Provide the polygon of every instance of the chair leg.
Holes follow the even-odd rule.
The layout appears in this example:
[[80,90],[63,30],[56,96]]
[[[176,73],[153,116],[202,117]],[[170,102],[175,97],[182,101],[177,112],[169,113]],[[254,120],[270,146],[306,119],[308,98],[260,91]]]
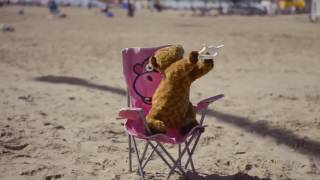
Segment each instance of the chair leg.
[[[193,154],[198,143],[201,135],[203,133],[200,133],[197,138],[193,145],[193,146],[190,153]],[[190,157],[191,159],[190,155],[186,163],[185,167],[187,167],[190,161]]]
[[[188,147],[186,142],[185,144],[185,148],[187,148],[187,152],[189,156],[188,159],[189,160],[190,158],[190,162],[191,166],[193,172],[195,172],[194,163],[193,164],[192,153],[190,152],[189,145]],[[188,166],[186,164],[185,168],[187,169]]]
[[[208,110],[208,108],[206,108],[206,109],[202,111],[200,121],[200,125],[202,125],[205,118],[206,114]],[[197,138],[193,146],[191,152],[191,156],[194,152],[196,147],[202,133],[200,133]],[[185,165],[185,169],[186,167],[187,169],[188,165],[192,159],[191,158],[193,157],[189,156],[189,159],[188,157],[187,161]]]
[[157,144],[154,149],[153,147],[153,149],[149,156],[147,157],[143,165],[142,164],[142,169],[144,169],[147,164],[155,151],[155,148],[159,147],[158,146]]
[[132,149],[131,140],[131,135],[128,134],[128,148],[129,156],[128,154],[129,166],[129,172],[132,172],[132,156],[131,147]]
[[185,174],[185,173],[181,166],[180,164],[179,166],[179,163],[181,160],[182,155],[180,158],[179,156],[177,160],[176,160],[172,157],[168,151],[163,147],[163,145],[158,142],[156,143],[158,143],[160,147],[166,155],[170,158],[173,163],[177,163],[176,169],[177,167],[184,176]]
[[[182,156],[181,155],[181,144],[179,144],[178,147],[178,157]],[[180,163],[181,166],[181,158],[179,163]]]
[[[155,151],[159,156],[165,163],[169,168],[171,171],[172,167],[170,164],[163,156],[157,148],[155,148],[156,146],[155,146],[150,142],[148,141]],[[181,172],[177,171],[174,171],[178,174],[181,175]],[[158,147],[159,144],[157,144]]]
[[[182,151],[181,143],[180,145],[179,143],[179,149],[178,153],[179,157],[175,160],[172,155],[168,152],[160,142],[156,142],[157,144],[155,145],[151,142],[147,140],[147,144],[146,144],[143,152],[141,157],[140,157],[136,142],[135,138],[129,135],[128,134],[129,140],[129,168],[131,172],[132,170],[132,151],[131,153],[132,141],[134,146],[134,150],[135,150],[138,162],[138,171],[140,176],[142,180],[144,180],[144,174],[143,170],[146,165],[155,151],[170,169],[170,171],[167,177],[168,180],[173,173],[177,173],[185,177],[186,175],[181,165],[181,161],[184,154],[187,153],[189,156],[185,165],[186,169],[188,166],[190,162],[191,166],[192,169],[194,173],[195,171],[194,164],[192,159],[192,155],[199,140],[202,133],[198,132],[190,137],[189,141],[185,142],[185,146]],[[173,163],[172,167],[166,158],[162,155],[158,149],[159,146],[161,149],[166,155]],[[148,150],[149,145],[151,146],[153,150],[152,151],[144,161]],[[195,141],[192,147],[191,152],[189,146],[192,146],[191,145],[194,140],[196,140]]]
[[146,144],[144,150],[141,157],[140,162],[142,164],[145,157],[146,153],[148,149],[149,144],[147,142]]
[[[182,166],[178,167],[179,162],[185,153],[186,153],[187,149],[188,148],[184,148],[182,152],[181,151],[181,156],[179,156],[179,157],[175,162],[173,167],[171,168],[169,173],[167,179],[169,179],[175,169],[175,168],[179,167],[177,168],[182,168],[180,167]],[[192,136],[188,142],[187,142],[186,146],[189,146],[192,142],[194,138],[196,135],[192,135]]]
[[144,180],[144,175],[141,165],[139,154],[135,139],[136,138],[132,137],[133,141],[136,154],[138,163],[138,167],[140,176],[142,180]]

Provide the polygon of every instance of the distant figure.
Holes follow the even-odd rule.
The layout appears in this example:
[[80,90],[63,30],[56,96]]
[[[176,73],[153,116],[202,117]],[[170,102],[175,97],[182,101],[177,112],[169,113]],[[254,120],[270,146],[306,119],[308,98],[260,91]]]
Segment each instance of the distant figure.
[[92,3],[90,1],[87,5],[87,9],[91,9],[92,7]]
[[14,32],[15,30],[11,25],[5,24],[0,24],[0,31],[5,32]]
[[131,0],[129,0],[128,3],[127,9],[128,11],[128,17],[134,17],[135,8],[133,2],[132,4]]
[[104,15],[109,18],[115,17],[114,16],[114,14],[112,12],[108,12]]
[[48,6],[49,12],[53,15],[61,18],[65,18],[66,16],[67,15],[59,11],[59,9],[57,3],[56,4],[55,0],[49,0],[48,2]]
[[152,0],[147,0],[147,7],[152,13],[153,11],[153,4]]
[[56,4],[55,0],[49,0],[48,3],[48,8],[50,12],[50,13],[55,14],[59,13],[59,11],[57,3]]
[[19,9],[17,12],[17,15],[24,15],[24,10],[23,9]]
[[102,11],[100,12],[107,13],[109,12],[109,5],[106,3],[104,3],[103,6],[102,5],[100,9]]
[[159,0],[155,0],[157,1],[154,3],[154,9],[155,9],[159,12],[160,12],[164,9],[163,8]]
[[197,14],[197,10],[194,6],[190,6],[192,7],[190,8],[192,12],[192,16],[196,16]]
[[107,3],[103,3],[103,5],[99,5],[101,6],[100,9],[100,10],[106,17],[111,18],[115,15],[109,10],[109,5]]
[[91,9],[93,7],[92,0],[90,0],[88,1],[86,7],[87,5],[87,9]]

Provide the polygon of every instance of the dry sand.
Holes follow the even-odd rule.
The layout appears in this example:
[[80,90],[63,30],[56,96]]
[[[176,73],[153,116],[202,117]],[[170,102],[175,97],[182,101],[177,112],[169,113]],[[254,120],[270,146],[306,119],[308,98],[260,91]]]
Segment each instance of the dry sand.
[[[227,96],[212,106],[205,123],[209,125],[194,155],[194,159],[199,175],[192,175],[191,179],[227,180],[232,179],[260,179],[264,178],[279,179],[320,180],[320,24],[310,24],[306,15],[299,16],[249,17],[233,16],[202,18],[193,17],[181,12],[150,13],[146,11],[138,12],[137,17],[129,20],[122,11],[114,10],[116,18],[108,19],[96,10],[91,10],[72,8],[62,8],[69,16],[65,19],[49,19],[46,8],[26,7],[24,16],[16,16],[17,7],[0,8],[0,23],[9,23],[17,29],[14,33],[0,33],[0,179],[7,180],[68,179],[82,180],[95,179],[139,179],[136,173],[129,173],[127,161],[127,137],[121,125],[121,120],[116,120],[118,109],[126,106],[125,85],[122,73],[121,56],[120,52],[122,48],[134,46],[156,46],[166,44],[182,44],[187,51],[198,48],[205,42],[217,45],[223,43],[225,47],[217,59],[214,71],[193,84],[191,94],[193,102],[222,92]],[[151,164],[146,168],[148,179],[163,179],[169,169],[155,156]],[[171,179],[178,179],[177,175]]]

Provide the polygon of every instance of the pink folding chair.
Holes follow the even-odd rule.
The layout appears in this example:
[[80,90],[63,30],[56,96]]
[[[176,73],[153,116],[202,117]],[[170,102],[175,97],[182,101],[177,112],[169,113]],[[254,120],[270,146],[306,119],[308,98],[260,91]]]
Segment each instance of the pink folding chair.
[[[175,173],[185,176],[185,171],[190,165],[193,172],[195,172],[194,164],[192,157],[201,135],[204,131],[205,126],[202,126],[209,104],[223,97],[222,94],[205,99],[201,101],[195,106],[194,106],[198,113],[201,113],[201,118],[198,126],[191,129],[186,135],[182,135],[178,129],[168,129],[166,134],[161,134],[149,135],[145,118],[151,108],[152,96],[156,89],[162,78],[161,74],[152,68],[148,63],[149,57],[154,55],[155,51],[162,47],[157,47],[153,48],[127,48],[122,51],[123,63],[123,70],[127,87],[128,108],[122,108],[119,112],[119,117],[125,119],[124,124],[125,129],[128,134],[129,154],[129,171],[132,171],[132,153],[131,148],[133,146],[137,159],[139,176],[144,180],[144,169],[155,151],[169,168],[170,170],[167,177],[168,180],[172,174]],[[178,156],[176,159],[167,151],[163,145],[163,143],[178,144]],[[137,146],[136,138],[142,139],[146,141],[143,152],[139,153]],[[186,161],[183,166],[181,159],[185,154],[188,156]],[[147,152],[150,146],[151,147],[151,151],[147,157]]]

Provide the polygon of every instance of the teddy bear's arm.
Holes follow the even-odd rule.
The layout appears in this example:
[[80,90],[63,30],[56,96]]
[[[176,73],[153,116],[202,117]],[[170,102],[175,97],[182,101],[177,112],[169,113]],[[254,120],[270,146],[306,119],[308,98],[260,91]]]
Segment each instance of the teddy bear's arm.
[[169,77],[176,80],[182,79],[186,79],[185,77],[190,74],[191,71],[197,66],[198,58],[199,55],[197,51],[193,51],[189,54],[189,58],[185,58],[176,62],[170,66],[165,70],[165,74]]
[[209,72],[214,66],[214,65],[213,61],[198,61],[196,64],[196,65],[190,73],[191,82],[192,81],[193,81],[199,78]]

